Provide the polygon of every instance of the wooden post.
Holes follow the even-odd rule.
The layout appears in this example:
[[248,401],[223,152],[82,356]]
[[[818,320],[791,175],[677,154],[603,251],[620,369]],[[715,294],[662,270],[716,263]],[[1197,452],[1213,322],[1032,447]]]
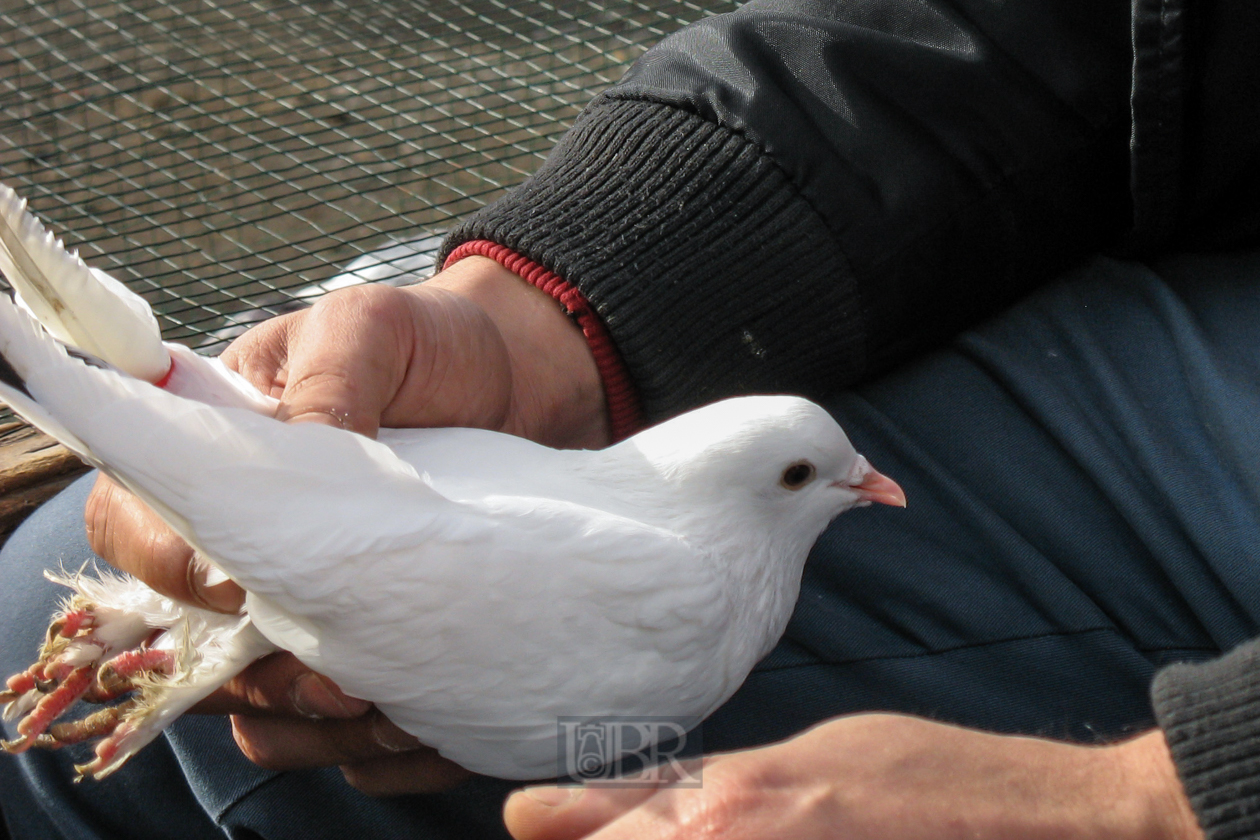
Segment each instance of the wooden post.
[[10,422],[0,425],[0,544],[36,508],[89,469],[70,451],[50,437],[22,422]]

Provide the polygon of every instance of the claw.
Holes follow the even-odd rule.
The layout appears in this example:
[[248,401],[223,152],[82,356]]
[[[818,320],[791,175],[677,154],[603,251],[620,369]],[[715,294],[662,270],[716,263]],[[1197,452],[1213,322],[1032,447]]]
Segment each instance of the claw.
[[[10,678],[10,689],[0,692],[0,707],[3,707],[3,720],[9,720],[26,710],[20,712],[16,711],[26,697],[37,690],[35,682],[32,678],[18,684],[15,678]],[[22,674],[17,676],[29,677],[29,674]]]
[[26,714],[36,706],[40,696],[39,692],[33,689],[9,701],[4,707],[3,712],[0,716],[5,721],[13,720]]
[[[16,738],[0,744],[7,752],[21,752],[33,747],[56,748],[95,741],[95,758],[75,768],[83,776],[101,778],[114,772],[180,715],[258,657],[276,649],[245,619],[178,606],[135,580],[103,572],[100,578],[65,573],[48,577],[74,591],[43,639],[37,662],[0,686],[0,704],[6,720],[18,719]],[[104,707],[79,720],[58,721],[78,699],[101,704],[131,693],[135,696],[119,704]]]
[[[0,743],[4,751],[17,754],[34,747],[54,749],[100,738],[95,759],[79,768],[82,775],[106,776],[122,758],[118,753],[126,735],[137,728],[127,717],[143,707],[145,678],[168,675],[175,670],[176,658],[172,651],[154,649],[149,645],[164,631],[157,629],[129,642],[139,647],[125,650],[101,663],[108,646],[96,637],[98,622],[92,605],[77,595],[50,625],[35,665],[7,679],[7,689],[0,693],[6,719],[21,718],[17,726],[18,737]],[[140,687],[140,695],[126,702],[105,708],[76,721],[56,722],[79,698],[98,703],[115,699]]]
[[53,620],[41,646],[38,660],[25,671],[9,677],[6,682],[7,690],[0,694],[6,720],[20,718],[17,727],[19,737],[3,743],[3,750],[12,753],[23,752],[32,746],[47,742],[45,731],[71,706],[94,686],[96,666],[105,649],[95,641],[92,631],[96,624],[92,606],[77,595]]
[[45,650],[51,649],[61,635],[61,631],[64,626],[64,621],[59,617],[54,619],[47,629],[45,639],[43,646]]
[[22,736],[13,740],[0,740],[0,748],[10,754],[19,754],[26,751],[31,745],[32,740],[27,736]]
[[8,678],[6,690],[0,693],[5,719],[19,718],[16,738],[0,742],[6,753],[21,753],[35,746],[54,749],[102,737],[107,757],[88,765],[102,767],[117,749],[116,733],[142,701],[136,699],[100,710],[78,721],[56,722],[79,698],[105,703],[135,689],[137,680],[152,674],[166,674],[173,670],[174,655],[147,647],[152,638],[134,639],[130,644],[141,644],[139,649],[125,650],[102,664],[108,645],[96,638],[98,623],[94,604],[77,594],[53,620],[44,638],[37,661],[25,671]]
[[173,652],[146,648],[141,650],[125,651],[102,665],[96,675],[95,682],[83,699],[92,703],[103,703],[117,698],[136,688],[135,677],[147,677],[155,674],[168,675],[175,671],[175,658]]

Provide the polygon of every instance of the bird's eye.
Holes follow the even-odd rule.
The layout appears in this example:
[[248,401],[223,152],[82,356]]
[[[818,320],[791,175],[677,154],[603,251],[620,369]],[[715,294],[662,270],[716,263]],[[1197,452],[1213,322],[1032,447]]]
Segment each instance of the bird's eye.
[[815,477],[816,470],[813,464],[807,461],[802,461],[793,464],[785,469],[780,480],[780,484],[787,489],[795,491],[801,489]]

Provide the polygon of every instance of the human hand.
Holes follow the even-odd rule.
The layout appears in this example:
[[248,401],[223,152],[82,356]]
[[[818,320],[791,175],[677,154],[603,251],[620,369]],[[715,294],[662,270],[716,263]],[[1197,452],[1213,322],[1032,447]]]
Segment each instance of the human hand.
[[1182,789],[1161,732],[1156,731],[1122,743],[1102,747],[1074,745],[1035,738],[995,735],[901,715],[867,714],[835,718],[780,744],[704,758],[701,788],[634,789],[534,787],[515,793],[505,804],[505,821],[515,840],[662,840],[720,837],[726,840],[840,838],[847,840],[984,840],[1002,838],[1061,840],[1104,838],[1111,840],[1202,840],[1203,836]]
[[[470,256],[423,284],[402,289],[367,285],[332,293],[307,310],[272,319],[243,334],[223,355],[223,361],[280,402],[277,417],[292,422],[320,422],[373,436],[380,427],[474,426],[518,434],[552,446],[595,447],[609,443],[608,425],[599,373],[583,336],[556,301],[489,259]],[[385,794],[434,789],[468,775],[392,725],[364,701],[351,698],[286,653],[261,659],[196,709],[203,712],[234,714],[233,732],[244,753],[261,765],[277,769],[340,765],[351,783],[368,793]],[[170,597],[229,613],[240,609],[245,594],[231,581],[209,586],[191,548],[139,500],[102,476],[89,498],[84,516],[95,553]]]

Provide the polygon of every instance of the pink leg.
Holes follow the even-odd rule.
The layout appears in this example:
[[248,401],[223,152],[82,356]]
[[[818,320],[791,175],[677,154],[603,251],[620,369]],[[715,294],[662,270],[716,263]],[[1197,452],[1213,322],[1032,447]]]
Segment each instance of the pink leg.
[[29,748],[40,734],[50,725],[89,688],[93,680],[93,668],[89,665],[74,670],[52,691],[41,698],[33,711],[19,722],[17,728],[20,737],[13,742],[3,742],[3,748],[9,753],[20,753]]
[[79,776],[77,780],[89,776],[94,777],[105,769],[118,753],[122,740],[136,728],[134,722],[122,721],[115,727],[111,733],[97,744],[95,748],[95,758],[91,761],[84,764],[76,765],[75,769]]
[[138,704],[134,701],[130,701],[100,710],[80,720],[55,724],[49,727],[47,733],[39,736],[35,745],[41,748],[55,749],[95,738],[109,736],[115,729],[124,715]]
[[101,666],[100,671],[102,683],[107,678],[111,679],[115,677],[129,679],[141,674],[156,673],[168,674],[174,670],[175,658],[173,652],[147,648],[145,649],[124,651]]
[[95,616],[89,609],[75,609],[64,614],[60,623],[59,634],[65,638],[74,638],[81,629],[91,629],[95,624]]
[[[166,650],[155,650],[152,644],[166,632],[163,628],[129,632],[121,642],[115,634],[107,634],[109,641],[100,637],[103,622],[87,599],[77,594],[66,609],[54,617],[35,663],[7,680],[7,689],[0,692],[0,706],[7,704],[6,714],[20,718],[17,727],[18,737],[13,742],[0,742],[5,751],[18,754],[33,746],[54,749],[70,744],[97,741],[94,760],[78,768],[82,774],[100,775],[123,755],[120,750],[138,748],[134,739],[149,711],[145,698],[162,678],[176,671],[176,654]],[[114,700],[136,690],[137,696],[120,704],[104,708],[79,720],[56,721],[79,699],[100,703]],[[131,647],[118,653],[118,644]]]
[[97,673],[95,683],[83,698],[89,702],[96,703],[107,702],[135,689],[134,678],[141,675],[157,673],[162,674],[173,673],[175,664],[174,653],[147,648],[138,650],[125,651],[102,665]]
[[0,705],[15,701],[23,695],[36,688],[36,679],[30,668],[26,671],[9,677],[7,681],[7,690],[0,693]]

